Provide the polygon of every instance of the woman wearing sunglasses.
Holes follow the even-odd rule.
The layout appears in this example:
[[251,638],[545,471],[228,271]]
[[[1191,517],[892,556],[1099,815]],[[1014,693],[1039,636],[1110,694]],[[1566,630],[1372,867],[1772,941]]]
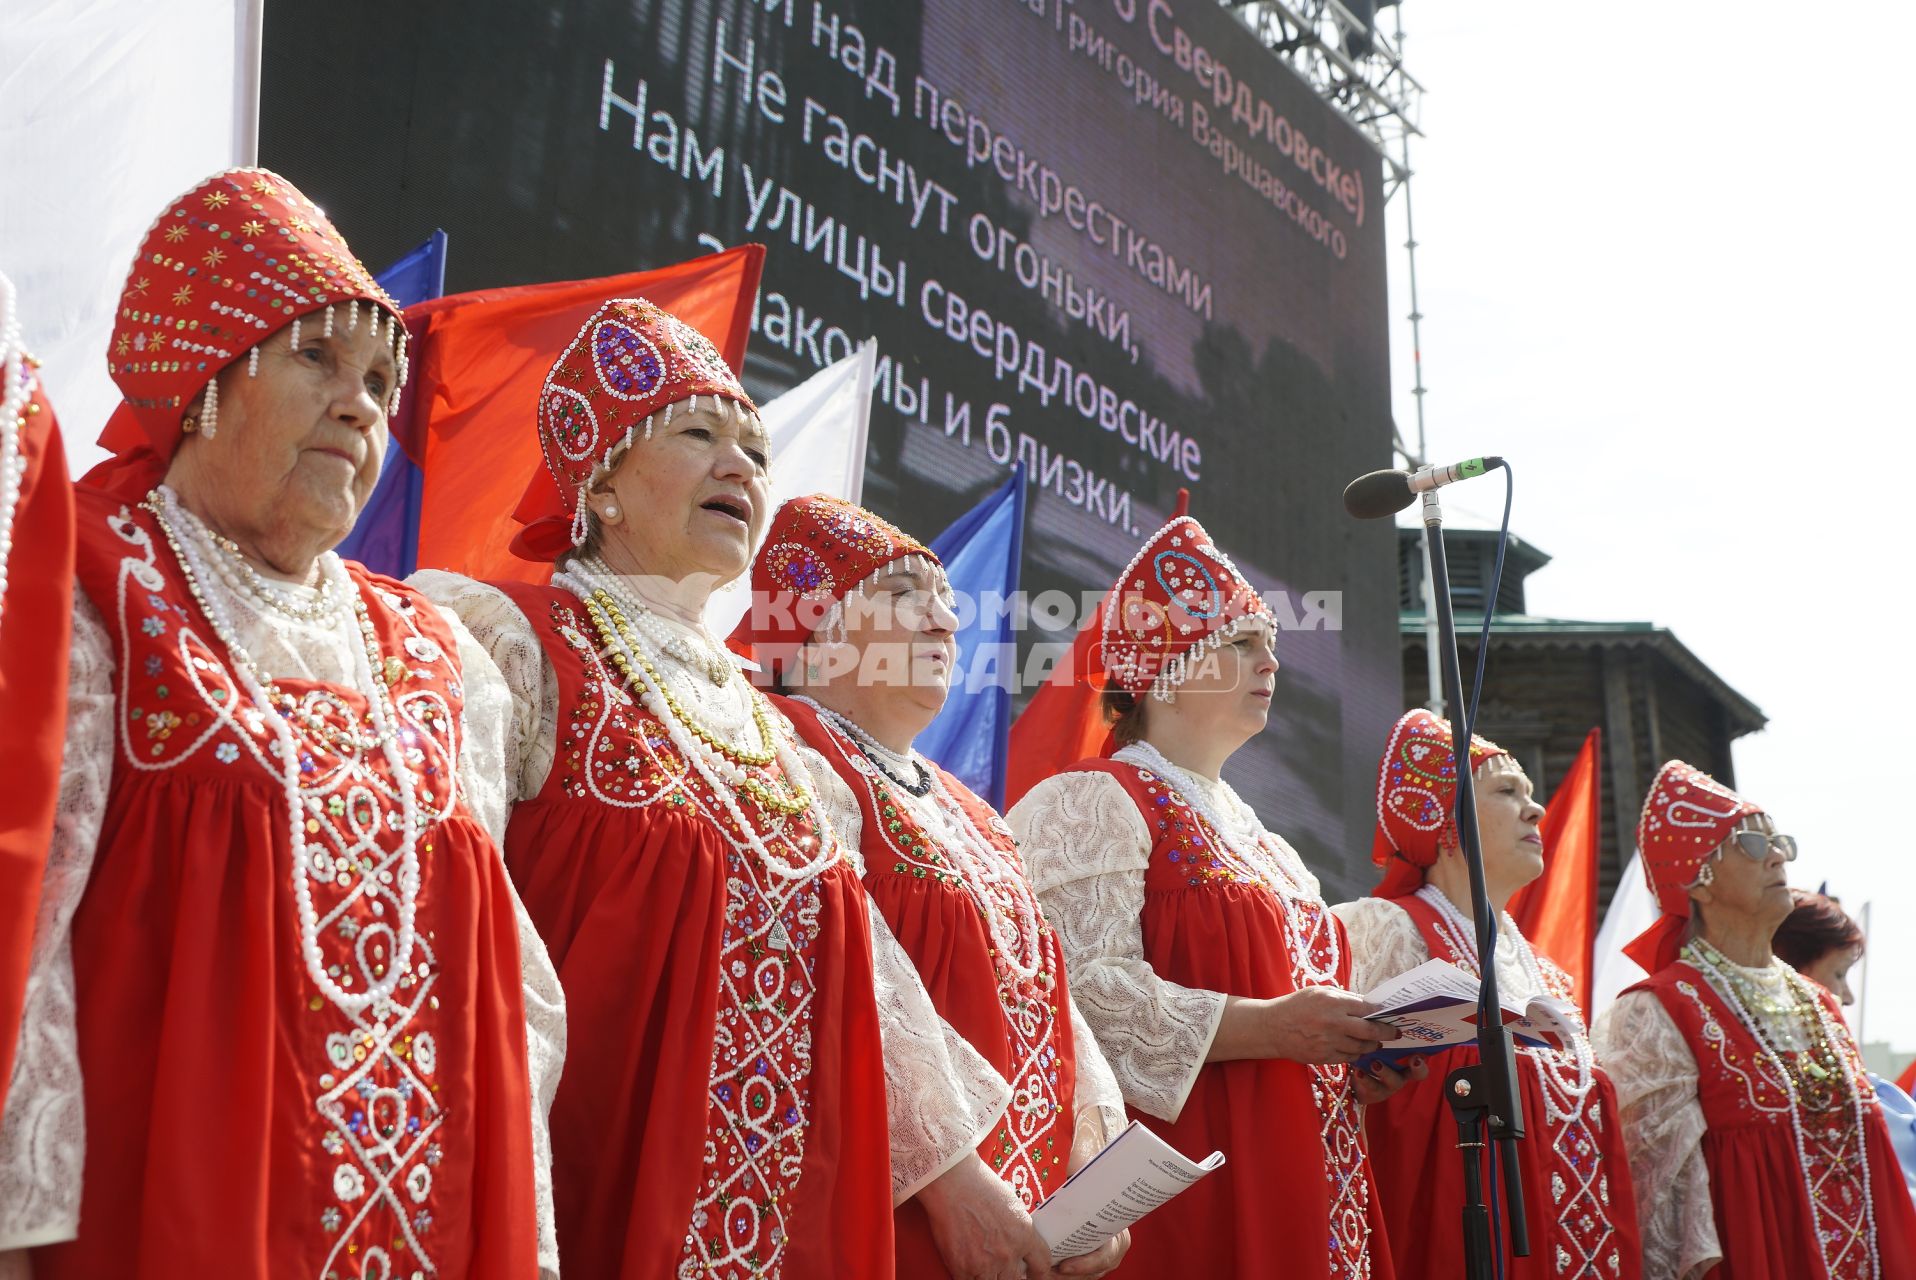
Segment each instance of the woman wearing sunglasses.
[[1664,914],[1625,950],[1651,974],[1598,1019],[1593,1040],[1618,1094],[1643,1233],[1645,1276],[1731,1280],[1909,1280],[1916,1275],[1916,1210],[1905,1188],[1880,1107],[1838,1006],[1827,993],[1772,956],[1772,936],[1794,907],[1784,871],[1797,849],[1762,809],[1686,763],[1671,761],[1658,772],[1639,820],[1638,840],[1646,874]]

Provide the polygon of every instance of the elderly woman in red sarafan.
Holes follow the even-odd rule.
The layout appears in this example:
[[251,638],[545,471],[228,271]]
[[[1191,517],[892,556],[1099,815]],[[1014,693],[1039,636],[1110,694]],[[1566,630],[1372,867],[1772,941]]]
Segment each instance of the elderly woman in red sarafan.
[[[954,1171],[997,1192],[1021,1229],[978,1240],[955,1235],[926,1211],[938,1188],[896,1210],[898,1273],[910,1277],[994,1274],[1032,1262],[1046,1268],[1050,1253],[1027,1216],[1123,1126],[1123,1104],[1115,1080],[1069,994],[1056,934],[1045,922],[1009,829],[988,803],[911,746],[946,703],[957,650],[951,589],[936,553],[868,510],[822,494],[782,505],[753,564],[753,609],[735,634],[792,696],[775,699],[808,745],[814,776],[836,776],[845,785],[826,789],[835,828],[863,853],[863,878],[875,908],[911,958],[938,1011],[1007,1080],[1013,1103]],[[1117,1266],[1129,1241],[1123,1234],[1060,1266],[1062,1275],[1096,1276]]]
[[487,584],[436,572],[414,580],[458,611],[495,656],[513,693],[513,733],[504,777],[514,803],[506,861],[559,968],[568,1003],[570,1064],[552,1110],[559,1239],[568,1266],[596,1278],[890,1276],[892,1205],[945,1175],[957,1220],[998,1225],[1010,1217],[950,1170],[983,1139],[1010,1098],[1005,1081],[938,1017],[908,960],[868,911],[854,856],[837,837],[819,790],[838,779],[812,777],[791,724],[750,683],[702,617],[712,590],[749,568],[753,539],[769,519],[768,434],[731,368],[706,336],[643,298],[602,304],[551,367],[534,420],[548,472],[531,478],[514,552],[554,566],[549,584]]
[[1195,520],[1178,516],[1148,539],[1104,600],[1100,656],[1120,749],[1036,785],[1008,817],[1065,955],[1072,989],[1135,1114],[1178,1150],[1197,1159],[1221,1148],[1230,1162],[1135,1227],[1126,1268],[1142,1276],[1200,1275],[1313,1280],[1392,1276],[1390,1255],[1359,1125],[1359,1103],[1384,1097],[1406,1077],[1388,1067],[1382,1077],[1354,1077],[1348,1064],[1396,1033],[1364,1019],[1372,1007],[1348,991],[1350,960],[1343,927],[1322,901],[1315,876],[1219,775],[1227,759],[1266,725],[1275,688],[1274,625],[1268,608]]
[[[1531,945],[1504,908],[1514,892],[1543,875],[1542,806],[1533,799],[1530,781],[1512,756],[1493,743],[1473,736],[1469,752],[1488,897],[1501,918],[1495,951],[1500,990],[1506,999],[1556,998],[1576,1025],[1575,1039],[1561,1049],[1518,1046],[1518,1082],[1528,1130],[1520,1151],[1531,1253],[1505,1257],[1505,1274],[1518,1280],[1635,1280],[1641,1273],[1635,1210],[1613,1089],[1592,1055],[1567,973]],[[1392,729],[1379,765],[1374,859],[1385,871],[1373,896],[1335,907],[1349,934],[1356,989],[1367,992],[1435,957],[1475,977],[1481,972],[1466,866],[1454,818],[1457,788],[1451,725],[1425,709],[1407,712]],[[1464,1276],[1463,1192],[1455,1122],[1442,1091],[1449,1072],[1479,1060],[1475,1046],[1446,1050],[1429,1060],[1429,1076],[1369,1111],[1365,1129],[1400,1280]]]
[[1772,955],[1773,934],[1793,908],[1785,871],[1797,848],[1760,807],[1680,760],[1661,768],[1646,798],[1636,833],[1647,877],[1664,914],[1626,950],[1651,976],[1625,992],[1595,1023],[1596,1052],[1616,1085],[1639,1205],[1646,1277],[1725,1280],[1909,1280],[1916,1275],[1916,1217],[1877,1097],[1835,999]]
[[543,1110],[563,1042],[557,979],[520,912],[493,834],[504,815],[496,784],[507,708],[500,676],[461,625],[410,590],[334,556],[377,477],[407,359],[398,313],[321,212],[284,179],[261,169],[222,172],[166,205],[146,235],[125,284],[107,359],[126,400],[101,439],[113,456],[76,495],[77,578],[59,811],[48,858],[23,1035],[0,1135],[0,1246],[32,1246],[37,1277],[527,1277],[557,1261],[540,1229]]

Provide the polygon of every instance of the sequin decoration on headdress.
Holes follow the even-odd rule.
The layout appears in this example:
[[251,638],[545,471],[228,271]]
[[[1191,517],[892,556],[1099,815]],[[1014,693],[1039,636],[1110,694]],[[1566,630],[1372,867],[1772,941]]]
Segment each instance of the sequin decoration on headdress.
[[1697,881],[1705,863],[1748,816],[1764,813],[1763,809],[1687,763],[1673,759],[1662,766],[1648,791],[1638,824],[1637,841],[1649,886],[1663,913],[1658,922],[1624,948],[1647,971],[1653,973],[1675,960],[1692,906],[1687,890]]
[[387,329],[398,372],[387,410],[395,404],[406,375],[405,333],[397,305],[360,263],[324,213],[286,179],[263,168],[245,167],[217,173],[166,205],[145,234],[123,287],[108,350],[108,370],[125,399],[99,440],[115,458],[87,478],[116,492],[143,493],[162,476],[183,434],[182,419],[191,413],[195,429],[209,434],[217,429],[216,374],[239,358],[253,354],[267,336],[292,324],[291,343],[298,346],[301,318],[323,309],[322,333],[363,323]]
[[789,662],[796,650],[826,624],[834,608],[880,571],[901,561],[911,568],[934,568],[942,579],[943,564],[932,550],[871,511],[830,495],[818,494],[786,501],[776,512],[751,570],[752,605],[729,639],[734,648],[750,651],[763,665],[776,666]]
[[[585,493],[596,471],[611,468],[634,440],[650,438],[656,414],[667,424],[677,404],[703,396],[729,400],[755,416],[758,411],[715,346],[701,332],[643,298],[607,300],[590,317],[552,367],[540,391],[536,423],[545,464],[571,517],[570,545],[583,544],[589,527]],[[553,539],[533,536],[537,521],[515,540],[514,552],[536,560]]]
[[[1398,897],[1416,890],[1423,881],[1423,870],[1433,865],[1443,844],[1456,845],[1455,805],[1457,786],[1452,725],[1428,710],[1420,708],[1405,713],[1392,728],[1379,764],[1376,805],[1378,819],[1371,860],[1385,871],[1372,896]],[[1491,760],[1509,755],[1503,748],[1475,734],[1470,743],[1470,764],[1473,774]]]
[[1181,515],[1167,523],[1145,543],[1106,596],[1100,650],[1103,668],[1119,687],[1137,696],[1149,692],[1166,699],[1202,657],[1252,623],[1274,629],[1274,621],[1264,602],[1194,518]]

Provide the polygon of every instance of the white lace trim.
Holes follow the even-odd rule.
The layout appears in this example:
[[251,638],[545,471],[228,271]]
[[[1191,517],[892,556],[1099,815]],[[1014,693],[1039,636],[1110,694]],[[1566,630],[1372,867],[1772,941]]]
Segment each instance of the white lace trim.
[[1007,816],[1048,919],[1059,935],[1075,1005],[1095,1036],[1124,1099],[1134,1109],[1175,1122],[1204,1064],[1227,1000],[1223,993],[1184,987],[1161,978],[1144,959],[1141,917],[1151,838],[1133,800],[1116,778],[1101,772],[1059,774],[1033,788]]
[[1708,1171],[1700,1146],[1707,1124],[1697,1090],[1698,1064],[1679,1029],[1655,993],[1626,993],[1598,1018],[1591,1036],[1598,1058],[1616,1089],[1638,1209],[1645,1277],[1669,1276],[1687,1280],[1715,1264],[1722,1256],[1714,1219]]
[[81,591],[73,599],[66,738],[55,822],[43,878],[27,979],[22,1027],[0,1130],[0,1251],[73,1238],[77,1234],[85,1137],[70,930],[73,916],[88,879],[107,802],[114,749],[113,665],[111,641],[100,614]]
[[[869,899],[878,1005],[886,1073],[894,1204],[903,1203],[974,1150],[996,1126],[1011,1100],[1013,1090],[996,1069],[937,1013],[910,957]],[[849,851],[861,848],[862,814],[855,795],[820,752],[801,745],[799,755],[812,776],[818,801]]]

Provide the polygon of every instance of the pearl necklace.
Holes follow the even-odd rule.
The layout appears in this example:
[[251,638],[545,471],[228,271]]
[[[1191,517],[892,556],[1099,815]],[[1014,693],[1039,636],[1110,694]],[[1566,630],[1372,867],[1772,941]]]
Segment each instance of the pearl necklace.
[[[808,696],[794,694],[794,700],[812,708],[822,719],[848,736],[872,764],[893,784],[913,797],[925,797],[932,788],[931,775],[913,751],[902,755],[886,747],[849,717],[824,706]],[[916,779],[912,782],[907,781],[898,774],[910,770]]]
[[611,569],[600,557],[579,557],[577,562],[619,603],[631,622],[659,652],[705,675],[713,686],[724,687],[739,669],[730,652],[722,645],[691,632],[675,630],[658,615],[657,611],[626,586],[624,576]]
[[[392,728],[367,734],[335,724],[304,708],[299,700],[282,690],[273,678],[261,668],[246,649],[225,633],[218,633],[233,660],[269,698],[268,706],[278,714],[297,719],[309,734],[325,741],[342,754],[357,754],[381,746]],[[148,494],[141,506],[153,514],[165,539],[185,567],[190,552],[193,568],[188,570],[187,586],[212,620],[213,608],[202,589],[208,569],[189,537],[183,537],[180,530],[210,532],[180,505],[171,489],[163,485]],[[353,592],[354,610],[360,630],[370,642],[372,631],[364,600]],[[375,653],[374,671],[383,670],[382,662]]]
[[[676,749],[698,772],[762,865],[784,880],[796,882],[812,879],[840,857],[837,837],[823,809],[799,781],[808,775],[783,734],[772,734],[761,695],[746,685],[756,720],[763,728],[787,786],[812,828],[813,835],[791,842],[803,854],[809,840],[816,840],[815,853],[806,861],[794,865],[773,854],[737,801],[741,789],[768,802],[767,807],[779,812],[786,805],[769,803],[776,794],[701,734],[695,734],[664,682],[663,674],[641,651],[632,632],[602,626],[601,639],[627,683],[649,712],[664,726]],[[575,559],[551,578],[552,583],[577,597],[590,615],[599,586],[592,578],[590,567]]]
[[[1697,936],[1684,945],[1684,958],[1706,974],[1777,1065],[1792,1077],[1793,1093],[1819,1105],[1812,1109],[1824,1111],[1834,1099],[1833,1080],[1843,1072],[1818,1001],[1802,985],[1806,980],[1782,975],[1788,1004],[1764,991],[1708,940]],[[1769,1028],[1770,1018],[1792,1021],[1808,1042],[1802,1051],[1790,1051]]]
[[383,664],[375,630],[364,603],[336,557],[322,557],[321,570],[356,602],[362,644],[354,650],[354,687],[364,697],[397,790],[403,825],[397,886],[400,919],[392,959],[384,975],[363,992],[349,992],[328,973],[318,940],[319,918],[312,899],[306,826],[299,782],[300,754],[292,721],[281,709],[282,692],[268,687],[238,639],[234,623],[203,588],[207,567],[190,539],[181,538],[168,518],[178,511],[172,490],[160,485],[144,501],[176,555],[185,583],[213,632],[233,660],[234,673],[273,731],[288,819],[292,877],[307,975],[331,1003],[350,1015],[391,997],[412,965],[420,874],[417,845],[421,823],[413,775],[398,745],[389,690],[380,676]]
[[[1257,816],[1224,781],[1209,784],[1172,762],[1154,745],[1143,739],[1121,749],[1114,757],[1147,769],[1169,782],[1207,828],[1219,852],[1237,864],[1244,874],[1266,886],[1289,906],[1298,905],[1316,909],[1317,918],[1312,927],[1325,943],[1326,960],[1320,964],[1312,958],[1312,941],[1296,918],[1287,920],[1296,983],[1335,984],[1342,954],[1336,930],[1329,925],[1330,914],[1319,896],[1309,887],[1309,873],[1294,850],[1265,829]],[[1237,822],[1230,824],[1209,799],[1208,786],[1216,786],[1219,797],[1236,811]]]
[[[903,758],[883,747],[856,722],[804,695],[793,699],[812,708],[827,725],[852,741],[887,779],[912,797],[904,802],[910,814],[956,865],[957,877],[985,921],[988,933],[995,944],[994,958],[1009,976],[1023,983],[1037,979],[1044,960],[1039,913],[1033,896],[1024,882],[1021,868],[984,834],[934,771],[928,770],[914,752]],[[922,789],[915,790],[899,780],[865,749],[868,743],[894,758],[911,764],[922,781]],[[1007,914],[991,887],[1004,884],[1015,903],[1015,917]]]
[[[1581,1117],[1582,1103],[1594,1086],[1594,1059],[1585,1033],[1577,1026],[1568,1049],[1574,1073],[1566,1076],[1560,1070],[1562,1056],[1539,1048],[1531,1053],[1570,1105],[1561,1105],[1551,1089],[1543,1092],[1552,1121],[1576,1120]],[[1482,965],[1473,921],[1436,886],[1426,883],[1414,895],[1434,908],[1441,917],[1438,930],[1455,955],[1472,975],[1481,977]],[[1535,952],[1508,912],[1502,914],[1499,942],[1506,937],[1535,993],[1551,994]]]
[[15,516],[24,484],[26,467],[24,443],[27,413],[39,407],[29,404],[35,384],[29,359],[21,344],[21,326],[15,304],[15,288],[5,274],[0,272],[0,618],[4,613]]
[[259,573],[237,544],[182,508],[181,512],[188,524],[197,528],[223,555],[214,563],[220,577],[239,592],[250,597],[269,610],[295,621],[311,624],[330,623],[340,611],[340,602],[334,594],[331,579],[322,576],[310,600],[300,600],[295,586],[271,582]]

